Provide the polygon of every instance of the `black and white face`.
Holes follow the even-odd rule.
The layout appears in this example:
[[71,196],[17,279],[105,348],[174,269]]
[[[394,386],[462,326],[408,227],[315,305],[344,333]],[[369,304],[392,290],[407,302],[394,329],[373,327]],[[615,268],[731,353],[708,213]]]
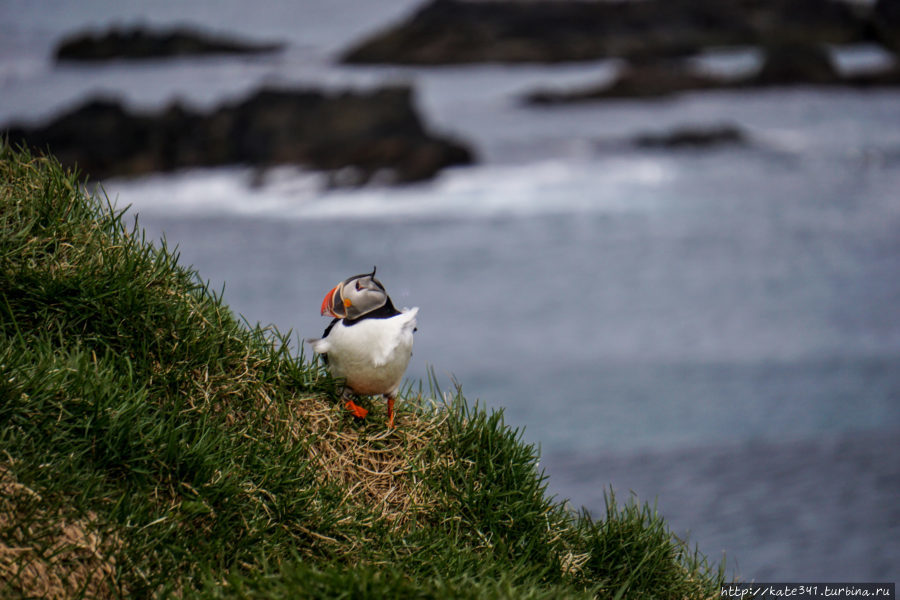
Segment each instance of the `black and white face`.
[[338,318],[357,319],[385,305],[389,298],[383,285],[374,277],[375,273],[374,268],[372,273],[356,275],[345,280],[333,288],[323,299],[321,314]]

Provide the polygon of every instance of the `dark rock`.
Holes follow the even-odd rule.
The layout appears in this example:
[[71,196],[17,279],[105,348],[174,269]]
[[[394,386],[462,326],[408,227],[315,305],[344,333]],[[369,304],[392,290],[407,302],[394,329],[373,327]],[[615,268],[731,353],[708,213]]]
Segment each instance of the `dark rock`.
[[460,0],[432,0],[405,22],[386,29],[346,52],[342,60],[352,63],[440,64],[482,62],[548,62],[589,60],[606,57],[663,57],[682,56],[708,46],[753,45],[785,42],[822,43],[842,43],[861,40],[865,34],[865,20],[845,3],[835,0],[652,0],[618,2],[569,0],[537,1],[502,0],[485,2]]
[[548,104],[567,103],[607,99],[638,98],[659,98],[669,96],[687,90],[712,89],[722,86],[722,81],[691,71],[682,62],[665,62],[643,63],[629,65],[609,84],[588,87],[583,89],[567,91],[539,90],[526,95],[525,101],[530,104]]
[[648,133],[639,135],[633,140],[633,144],[639,147],[646,148],[680,149],[685,148],[697,149],[725,145],[743,145],[747,143],[746,137],[740,129],[732,125],[720,125],[709,127],[685,127],[661,134]]
[[23,143],[55,154],[65,166],[76,166],[94,180],[117,175],[135,175],[195,166],[246,164],[264,167],[277,164],[299,164],[330,171],[353,167],[361,184],[377,173],[389,171],[397,183],[427,179],[446,166],[472,163],[472,154],[466,147],[454,141],[428,134],[413,106],[409,87],[389,87],[366,93],[348,92],[330,95],[317,91],[265,89],[242,101],[221,106],[207,114],[199,114],[177,104],[154,114],[131,113],[116,101],[92,100],[39,128],[12,127],[6,132],[11,143]]
[[822,46],[797,44],[785,44],[771,47],[767,49],[763,65],[758,74],[744,83],[748,85],[767,86],[777,86],[801,84],[837,84],[841,82],[841,77],[833,63],[830,54],[826,48]]
[[900,1],[896,0],[877,0],[872,12],[872,23],[874,31],[874,38],[886,47],[896,53],[900,53]]
[[118,59],[145,59],[218,54],[253,54],[273,52],[284,48],[282,43],[252,43],[240,40],[209,35],[192,29],[184,28],[161,31],[152,31],[139,27],[126,30],[112,29],[104,33],[83,32],[71,35],[60,42],[55,51],[55,58],[60,61],[98,61]]

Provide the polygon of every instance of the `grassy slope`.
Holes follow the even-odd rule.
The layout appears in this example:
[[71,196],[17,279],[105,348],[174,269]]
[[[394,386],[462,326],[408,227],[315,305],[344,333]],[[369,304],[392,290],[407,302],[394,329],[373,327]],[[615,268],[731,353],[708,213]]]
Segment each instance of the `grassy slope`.
[[151,245],[100,200],[84,195],[74,174],[64,172],[56,162],[3,147],[0,151],[0,597],[41,596],[268,598],[329,598],[345,592],[354,597],[448,598],[651,598],[712,598],[723,576],[673,537],[651,507],[610,500],[607,519],[595,522],[548,498],[534,448],[523,444],[499,415],[468,406],[460,393],[446,395],[439,408],[411,391],[402,405],[397,430],[387,431],[381,403],[373,403],[369,420],[359,424],[338,407],[336,383],[315,365],[290,352],[284,335],[243,325],[211,290],[167,248]]

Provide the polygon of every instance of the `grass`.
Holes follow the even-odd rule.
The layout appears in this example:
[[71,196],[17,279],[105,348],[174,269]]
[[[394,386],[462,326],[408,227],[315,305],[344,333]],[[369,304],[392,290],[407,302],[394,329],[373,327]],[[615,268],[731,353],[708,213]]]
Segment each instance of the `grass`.
[[376,402],[366,422],[356,422],[340,406],[338,385],[317,364],[292,351],[288,334],[243,324],[193,270],[180,265],[176,251],[148,241],[103,199],[84,192],[77,174],[64,171],[55,160],[0,144],[0,597],[99,598],[133,597],[248,598],[713,598],[725,575],[673,536],[655,510],[631,500],[620,506],[611,494],[603,520],[572,511],[548,495],[535,448],[523,443],[519,432],[504,424],[502,413],[486,411],[466,401],[459,390],[442,394],[433,381],[408,390],[394,430],[387,430],[384,409]]

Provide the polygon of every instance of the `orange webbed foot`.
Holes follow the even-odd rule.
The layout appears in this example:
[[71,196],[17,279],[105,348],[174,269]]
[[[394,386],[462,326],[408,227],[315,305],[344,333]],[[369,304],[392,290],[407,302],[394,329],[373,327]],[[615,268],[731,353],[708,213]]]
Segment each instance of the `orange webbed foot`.
[[363,407],[358,405],[354,402],[352,400],[348,400],[345,404],[345,408],[347,408],[354,416],[358,418],[363,419],[367,416],[368,410]]

